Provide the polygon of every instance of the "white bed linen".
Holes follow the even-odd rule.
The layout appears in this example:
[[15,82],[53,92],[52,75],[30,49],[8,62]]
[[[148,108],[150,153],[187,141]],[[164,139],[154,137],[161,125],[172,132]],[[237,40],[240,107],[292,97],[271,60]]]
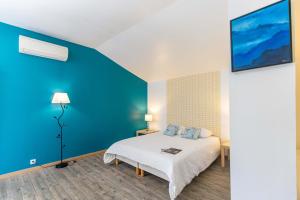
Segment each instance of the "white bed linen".
[[[115,155],[119,155],[161,171],[166,174],[169,180],[169,193],[171,199],[175,199],[178,194],[182,191],[185,186],[191,182],[193,178],[203,171],[218,157],[220,150],[220,145],[219,138],[215,137],[202,138],[197,140],[193,140],[182,138],[179,136],[172,137],[164,135],[161,133],[154,133],[152,134],[126,139],[115,143],[106,151],[103,158],[105,163],[110,163],[115,159]],[[166,149],[171,147],[181,149],[183,151],[175,155],[161,152],[161,149]]]

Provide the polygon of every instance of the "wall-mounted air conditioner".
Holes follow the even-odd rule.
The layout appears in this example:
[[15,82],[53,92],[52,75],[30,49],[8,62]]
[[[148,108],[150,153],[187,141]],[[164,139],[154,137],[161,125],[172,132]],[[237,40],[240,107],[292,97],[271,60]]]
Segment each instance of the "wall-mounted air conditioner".
[[21,53],[48,58],[51,59],[62,61],[67,61],[68,57],[68,48],[50,43],[35,39],[20,35],[19,38],[19,52]]

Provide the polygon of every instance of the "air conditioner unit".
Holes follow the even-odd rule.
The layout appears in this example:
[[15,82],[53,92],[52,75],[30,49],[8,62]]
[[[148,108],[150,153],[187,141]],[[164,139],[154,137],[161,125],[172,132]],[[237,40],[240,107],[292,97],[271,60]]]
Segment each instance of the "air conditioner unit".
[[39,40],[31,38],[25,36],[19,35],[19,52],[22,53],[31,55],[36,56],[43,57],[56,60],[63,61],[67,61],[68,57],[68,48]]

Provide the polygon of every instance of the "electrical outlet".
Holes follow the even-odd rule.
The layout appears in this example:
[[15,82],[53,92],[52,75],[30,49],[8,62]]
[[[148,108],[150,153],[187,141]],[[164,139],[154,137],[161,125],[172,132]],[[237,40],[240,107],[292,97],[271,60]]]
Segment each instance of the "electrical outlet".
[[30,165],[35,165],[36,163],[36,159],[31,159],[30,161]]

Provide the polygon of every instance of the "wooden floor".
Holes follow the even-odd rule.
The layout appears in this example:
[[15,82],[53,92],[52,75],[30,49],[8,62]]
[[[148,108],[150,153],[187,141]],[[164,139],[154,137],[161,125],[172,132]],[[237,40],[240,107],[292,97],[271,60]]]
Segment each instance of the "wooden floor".
[[[144,178],[136,177],[134,169],[125,163],[121,163],[118,167],[111,165],[103,165],[102,156],[94,156],[79,161],[64,169],[57,170],[53,167],[20,175],[4,180],[0,180],[0,200],[20,200],[24,199],[55,200],[65,199],[84,200],[169,200],[168,189],[168,183],[160,178],[147,174]],[[230,189],[229,168],[221,169],[219,161],[216,161],[212,166],[193,180],[191,184],[186,187],[176,200],[230,200]]]

